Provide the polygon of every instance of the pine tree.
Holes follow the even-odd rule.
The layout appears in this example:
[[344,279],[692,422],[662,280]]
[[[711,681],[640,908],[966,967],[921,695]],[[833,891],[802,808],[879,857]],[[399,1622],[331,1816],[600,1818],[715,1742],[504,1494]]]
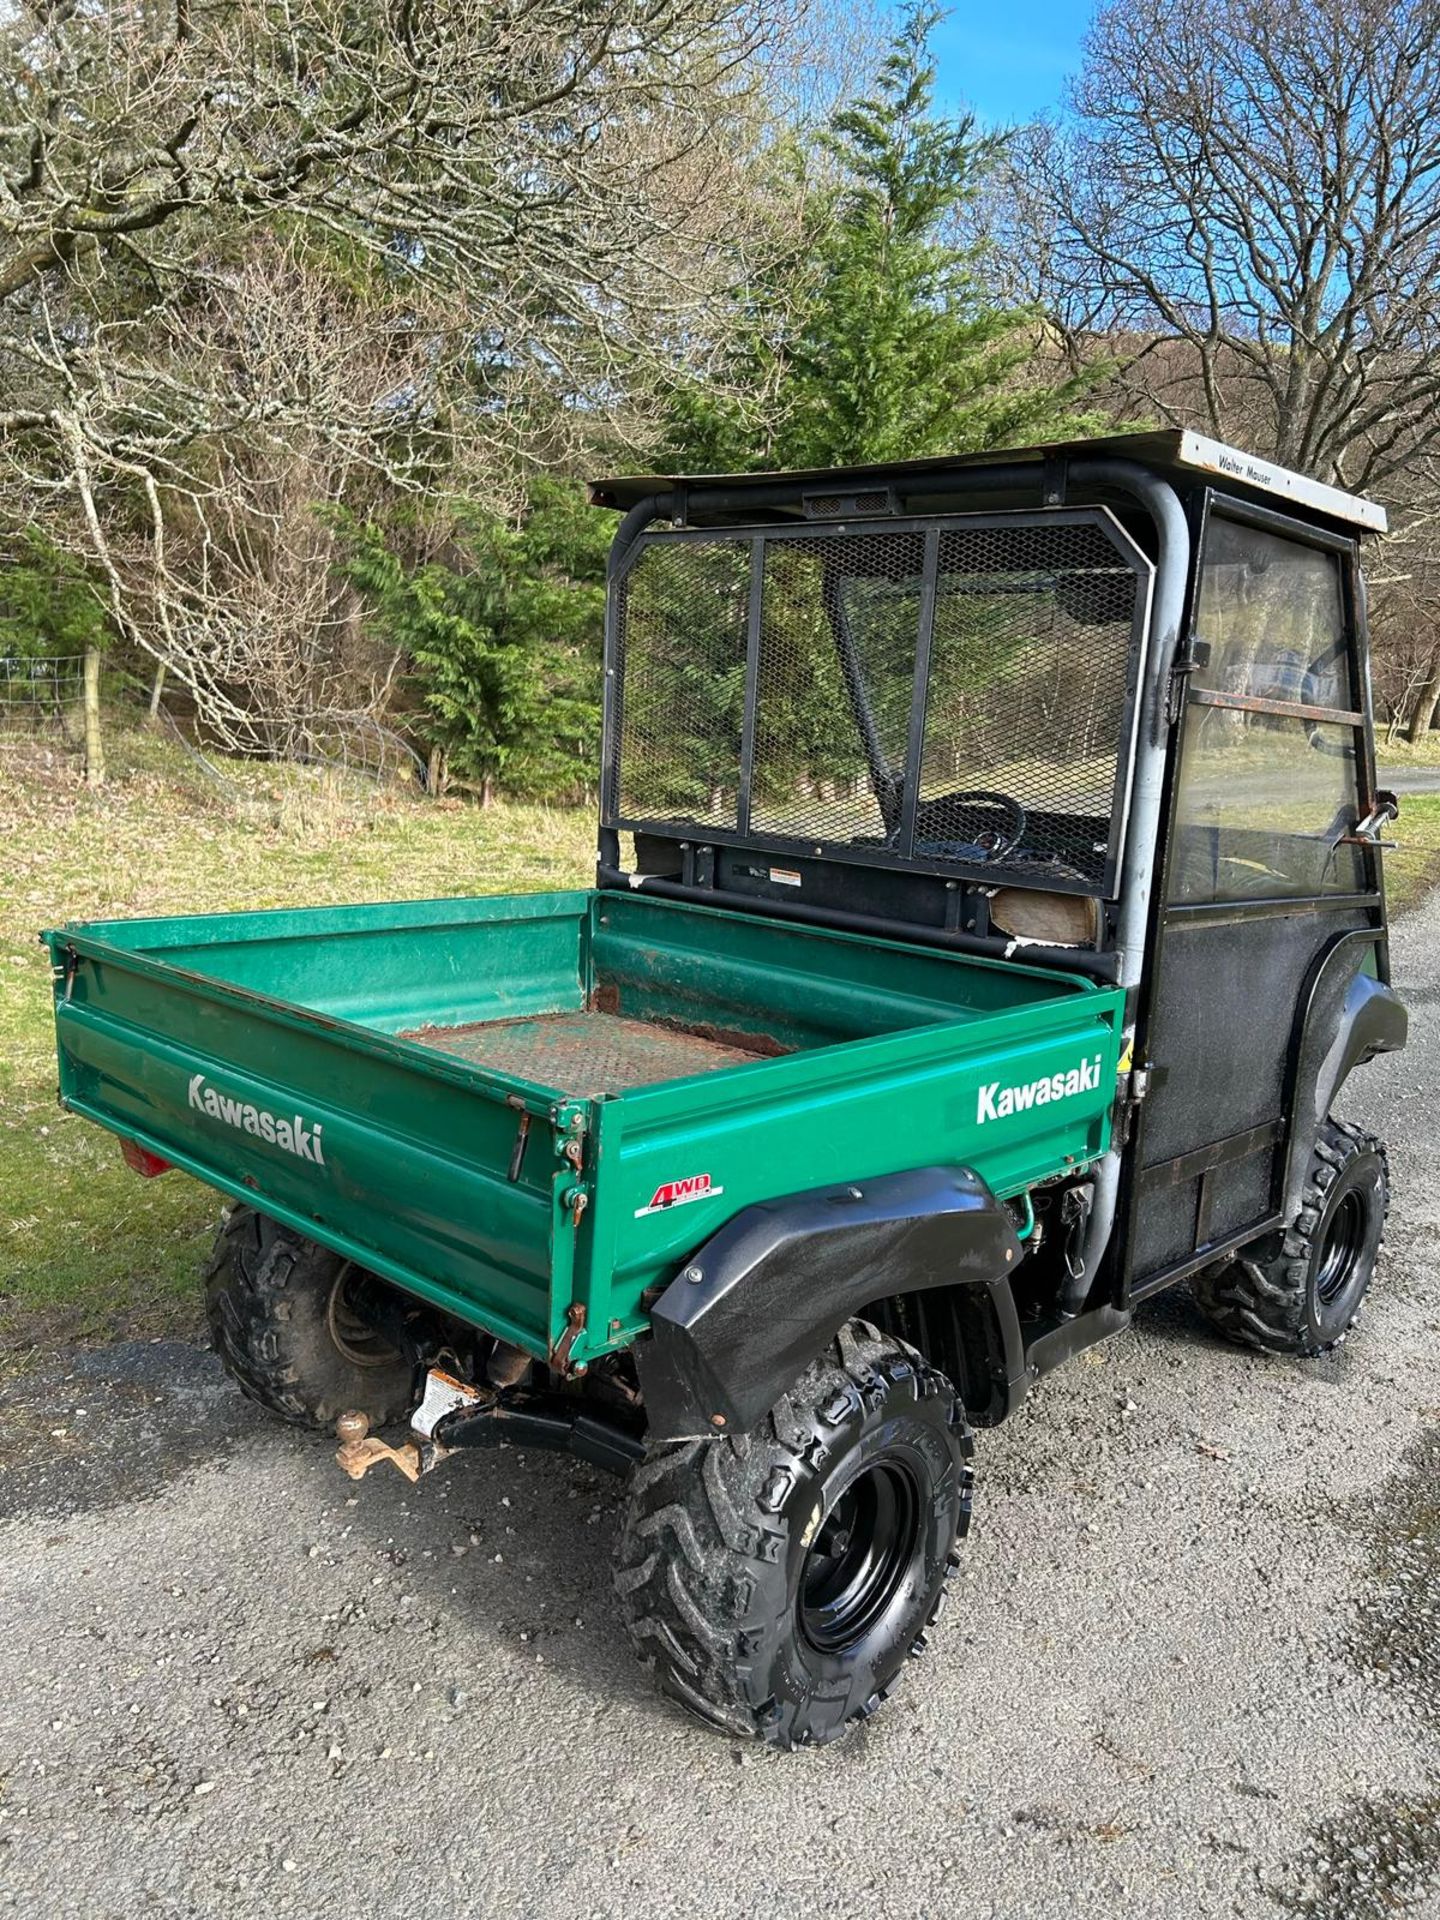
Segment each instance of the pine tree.
[[674,456],[698,468],[827,467],[971,451],[1099,430],[1102,420],[1082,407],[1094,377],[1056,381],[1028,370],[1041,324],[1034,311],[996,306],[983,283],[984,246],[954,241],[957,218],[974,200],[1003,151],[1003,136],[978,134],[972,116],[937,116],[929,39],[940,13],[917,5],[906,13],[870,94],[839,109],[808,155],[785,149],[776,162],[797,193],[805,172],[829,174],[828,184],[806,195],[812,207],[808,261],[775,269],[770,282],[744,292],[750,322],[722,390],[680,401],[672,435]]
[[519,521],[510,523],[474,504],[458,509],[446,552],[419,565],[410,563],[394,533],[373,524],[345,527],[350,553],[346,572],[365,597],[369,627],[405,656],[417,705],[416,735],[440,756],[451,780],[488,800],[498,792],[521,798],[577,799],[592,784],[598,755],[604,558],[612,528],[571,482],[536,478]]

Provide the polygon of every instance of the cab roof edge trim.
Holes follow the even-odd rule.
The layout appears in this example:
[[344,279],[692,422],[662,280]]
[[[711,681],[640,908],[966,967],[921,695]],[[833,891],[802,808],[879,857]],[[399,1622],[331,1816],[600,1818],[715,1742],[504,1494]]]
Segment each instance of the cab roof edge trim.
[[1383,506],[1243,452],[1187,429],[1182,435],[1177,464],[1189,470],[1200,471],[1286,499],[1298,505],[1359,526],[1368,532],[1385,533],[1388,529],[1388,513]]
[[929,475],[1008,464],[1034,464],[1038,469],[1049,459],[1122,457],[1163,474],[1205,475],[1244,491],[1374,533],[1387,532],[1389,518],[1383,505],[1291,471],[1189,429],[1165,429],[965,454],[836,468],[740,474],[685,474],[617,476],[590,481],[587,494],[593,505],[625,510],[654,495],[682,487],[698,490],[711,487],[737,491],[792,483],[837,491],[848,483],[919,480]]

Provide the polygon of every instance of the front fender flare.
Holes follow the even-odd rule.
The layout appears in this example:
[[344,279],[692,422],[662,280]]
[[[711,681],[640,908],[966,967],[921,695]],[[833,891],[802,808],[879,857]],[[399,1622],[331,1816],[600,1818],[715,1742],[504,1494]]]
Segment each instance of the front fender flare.
[[849,1318],[879,1298],[931,1288],[977,1283],[1003,1293],[1011,1320],[1015,1310],[1006,1284],[1022,1251],[1009,1215],[984,1182],[968,1169],[932,1167],[823,1188],[745,1208],[693,1255],[653,1307],[650,1334],[636,1343],[635,1354],[652,1438],[667,1440],[745,1432],[756,1424]]
[[1283,1203],[1284,1216],[1291,1220],[1298,1209],[1314,1143],[1326,1117],[1353,1069],[1382,1053],[1405,1048],[1409,1013],[1391,986],[1362,969],[1367,950],[1378,937],[1370,928],[1341,934],[1324,953],[1316,967],[1298,1022],[1293,1089],[1290,1101],[1292,1120]]

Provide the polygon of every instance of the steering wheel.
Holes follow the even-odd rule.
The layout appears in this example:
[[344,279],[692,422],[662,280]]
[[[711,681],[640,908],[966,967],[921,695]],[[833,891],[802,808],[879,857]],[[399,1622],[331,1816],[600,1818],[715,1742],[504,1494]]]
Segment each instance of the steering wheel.
[[973,840],[944,839],[917,839],[916,852],[922,850],[939,857],[961,861],[996,862],[1013,852],[1025,835],[1028,824],[1027,812],[1015,798],[997,790],[969,789],[942,796],[928,804],[935,814],[943,814],[945,826],[969,827],[969,820],[956,820],[957,813],[988,809],[1002,816],[997,825],[977,825]]

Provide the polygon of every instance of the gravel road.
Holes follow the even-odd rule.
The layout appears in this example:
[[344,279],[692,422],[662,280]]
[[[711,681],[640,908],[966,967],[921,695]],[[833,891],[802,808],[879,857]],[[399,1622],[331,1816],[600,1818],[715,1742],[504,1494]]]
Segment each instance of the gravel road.
[[1381,768],[1378,775],[1378,784],[1399,794],[1410,793],[1426,793],[1440,791],[1440,766],[1413,765],[1389,769]]
[[453,1462],[417,1490],[379,1471],[356,1489],[330,1464],[327,1446],[268,1425],[225,1386],[208,1354],[166,1343],[88,1353],[12,1387],[0,1411],[0,1911],[51,1916],[619,1916],[951,1916],[951,1920],[1310,1915],[1337,1920],[1440,1914],[1440,1314],[1435,1291],[1440,1104],[1440,896],[1402,927],[1395,956],[1415,1014],[1412,1050],[1357,1077],[1348,1111],[1389,1133],[1397,1193],[1388,1248],[1373,1306],[1340,1356],[1308,1366],[1268,1363],[1219,1345],[1183,1297],[1158,1301],[1130,1332],[1045,1381],[1007,1429],[981,1439],[977,1517],[962,1582],[930,1650],[884,1713],[838,1748],[784,1758],[715,1739],[651,1696],[617,1631],[607,1585],[617,1485],[581,1466],[512,1451]]

